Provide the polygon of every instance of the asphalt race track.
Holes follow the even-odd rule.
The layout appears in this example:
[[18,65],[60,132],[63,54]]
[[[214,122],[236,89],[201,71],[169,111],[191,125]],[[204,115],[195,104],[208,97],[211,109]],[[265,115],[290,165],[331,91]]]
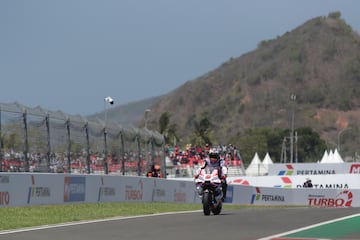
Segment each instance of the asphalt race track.
[[[202,212],[191,212],[175,214],[158,215],[134,218],[127,218],[114,220],[54,227],[17,232],[4,234],[0,232],[0,240],[61,240],[65,239],[88,240],[142,240],[146,239],[167,240],[200,240],[219,239],[230,240],[234,239],[249,240],[259,239],[275,235],[311,225],[351,215],[360,213],[360,208],[272,208],[266,207],[264,208],[250,208],[233,211],[223,211],[219,216],[204,216]],[[337,237],[336,239],[360,239],[360,221],[356,232],[346,236]]]

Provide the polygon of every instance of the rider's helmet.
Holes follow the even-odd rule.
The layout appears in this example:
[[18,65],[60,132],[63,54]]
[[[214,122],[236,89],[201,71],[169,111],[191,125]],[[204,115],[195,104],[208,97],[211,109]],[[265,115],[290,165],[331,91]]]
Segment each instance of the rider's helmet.
[[211,148],[209,152],[209,159],[212,164],[214,164],[218,162],[220,158],[218,150],[215,148]]

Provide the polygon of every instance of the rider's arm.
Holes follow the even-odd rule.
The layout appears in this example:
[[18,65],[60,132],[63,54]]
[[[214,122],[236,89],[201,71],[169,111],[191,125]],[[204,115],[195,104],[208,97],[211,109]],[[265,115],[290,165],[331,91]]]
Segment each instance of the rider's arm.
[[202,165],[201,169],[205,169],[207,166],[207,161],[205,159],[203,166]]
[[201,170],[205,169],[207,166],[207,162],[205,159],[203,166],[201,166],[201,167],[197,169],[196,174],[194,177],[194,178],[198,178],[199,174],[200,174]]
[[227,175],[228,171],[227,167],[226,166],[222,166],[221,169],[222,169],[222,173],[223,175]]
[[221,174],[223,179],[226,179],[228,171],[227,167],[224,165],[222,165],[221,168]]

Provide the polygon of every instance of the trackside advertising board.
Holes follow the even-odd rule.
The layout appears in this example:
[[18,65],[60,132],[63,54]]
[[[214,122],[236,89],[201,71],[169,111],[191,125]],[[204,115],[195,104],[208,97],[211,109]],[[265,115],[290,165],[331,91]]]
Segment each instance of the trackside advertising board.
[[189,181],[172,181],[164,179],[156,178],[135,177],[123,176],[82,175],[58,174],[25,173],[0,173],[0,207],[54,204],[104,202],[167,202],[188,203],[201,202],[195,192],[194,183]]
[[263,187],[284,188],[302,188],[303,184],[309,177],[312,181],[313,187],[319,189],[347,189],[360,188],[360,174],[337,174],[335,175],[299,175],[261,176],[247,177],[249,176],[232,177],[228,177],[228,183],[236,185],[246,185]]
[[312,175],[310,176],[317,175],[324,175],[347,174],[360,174],[360,163],[355,162],[351,163],[308,163],[286,164],[268,164],[268,176],[288,176],[301,175],[305,176]]
[[251,199],[251,205],[287,205],[289,202],[291,205],[315,207],[326,207],[330,208],[343,207],[360,207],[359,203],[355,202],[360,198],[360,193],[359,189],[353,190],[349,189],[345,190],[340,189],[336,190],[322,189],[279,189],[269,188],[255,187],[252,194]]
[[[58,174],[24,173],[0,173],[0,207],[78,203],[113,202],[166,202],[189,203],[202,203],[195,190],[195,185],[193,181],[138,177],[120,176],[82,175]],[[300,188],[289,188],[259,187],[233,184],[228,186],[228,190],[226,199],[226,203],[253,205],[286,205],[318,207],[360,207],[360,189],[352,189],[314,188],[310,189]]]

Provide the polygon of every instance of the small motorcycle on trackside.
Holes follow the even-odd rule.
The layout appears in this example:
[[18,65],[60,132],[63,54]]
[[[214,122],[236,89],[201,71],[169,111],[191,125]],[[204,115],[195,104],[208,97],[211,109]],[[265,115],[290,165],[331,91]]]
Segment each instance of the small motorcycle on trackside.
[[203,210],[204,215],[210,215],[212,211],[213,215],[220,215],[222,208],[222,200],[223,194],[221,180],[219,176],[219,170],[215,169],[211,170],[211,169],[206,168],[201,170],[199,174],[195,180],[196,186],[199,196],[202,200]]

